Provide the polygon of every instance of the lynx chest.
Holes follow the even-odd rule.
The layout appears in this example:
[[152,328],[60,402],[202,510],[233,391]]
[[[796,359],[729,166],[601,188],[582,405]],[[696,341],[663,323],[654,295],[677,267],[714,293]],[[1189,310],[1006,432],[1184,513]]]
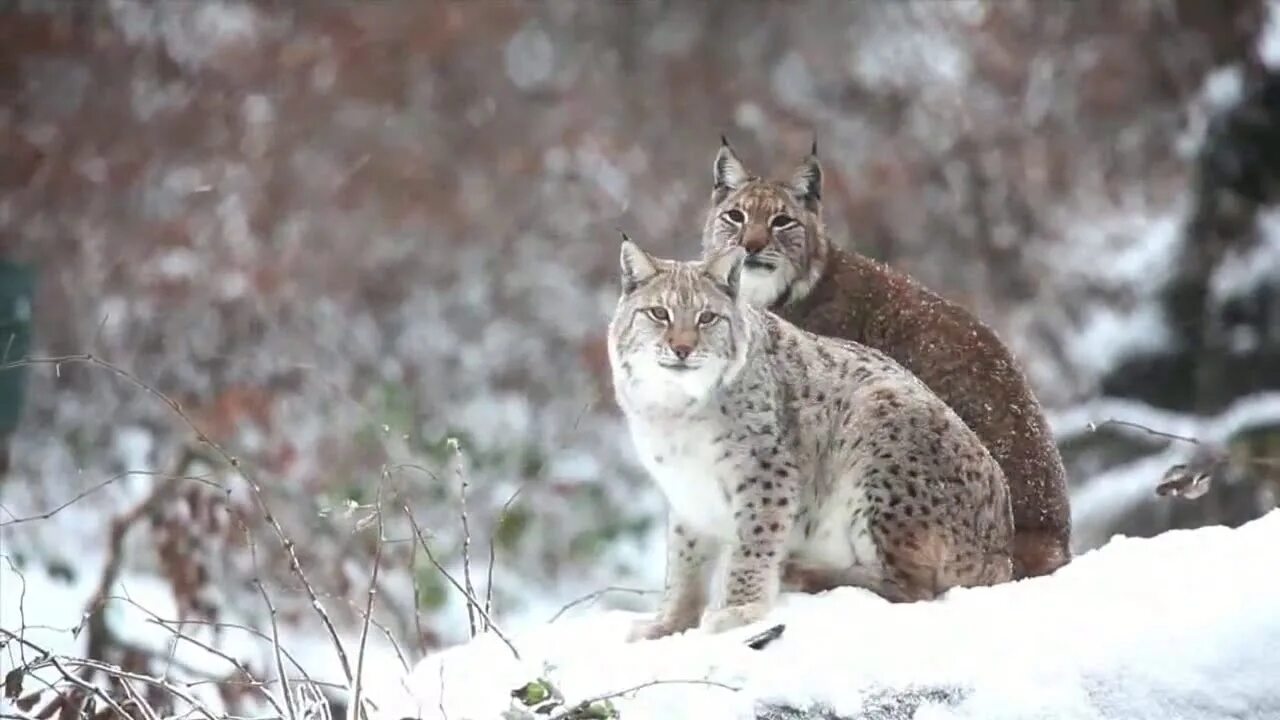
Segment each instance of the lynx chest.
[[740,476],[739,452],[732,452],[723,428],[711,423],[693,423],[631,422],[631,435],[640,460],[666,496],[673,516],[682,523],[702,534],[731,541],[737,535],[729,493]]

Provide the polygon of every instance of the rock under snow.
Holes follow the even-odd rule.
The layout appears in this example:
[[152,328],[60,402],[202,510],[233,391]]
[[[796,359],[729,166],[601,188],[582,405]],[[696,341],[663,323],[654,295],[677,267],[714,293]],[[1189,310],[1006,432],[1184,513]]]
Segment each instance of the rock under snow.
[[[1237,529],[1217,527],[1168,532],[1153,539],[1116,538],[1051,576],[990,588],[956,590],[937,601],[895,606],[859,589],[844,588],[817,596],[789,595],[764,623],[714,637],[694,631],[662,640],[629,644],[622,640],[635,613],[613,612],[574,616],[511,639],[524,659],[517,662],[503,642],[489,635],[421,661],[409,681],[414,699],[383,707],[384,716],[492,720],[512,706],[511,691],[541,677],[552,681],[569,704],[658,680],[666,681],[613,700],[620,717],[714,720],[736,718],[914,718],[918,720],[1028,718],[1145,720],[1204,720],[1280,717],[1280,582],[1275,552],[1280,545],[1280,510]],[[782,636],[762,650],[748,649],[743,640],[777,623],[786,625]]]

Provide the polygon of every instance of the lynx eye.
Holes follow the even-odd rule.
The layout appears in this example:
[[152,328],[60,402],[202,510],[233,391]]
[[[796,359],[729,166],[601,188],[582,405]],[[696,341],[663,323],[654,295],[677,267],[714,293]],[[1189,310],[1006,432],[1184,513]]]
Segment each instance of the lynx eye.
[[734,208],[725,212],[723,216],[731,223],[741,225],[745,220],[745,215],[741,210]]
[[784,214],[780,214],[773,217],[770,224],[773,229],[784,229],[795,225],[798,221],[792,217]]
[[669,312],[664,308],[655,306],[655,307],[646,308],[645,311],[651,318],[657,322],[663,323],[669,321]]
[[707,311],[701,311],[697,317],[697,323],[701,326],[708,326],[713,324],[719,320],[721,316],[713,312]]

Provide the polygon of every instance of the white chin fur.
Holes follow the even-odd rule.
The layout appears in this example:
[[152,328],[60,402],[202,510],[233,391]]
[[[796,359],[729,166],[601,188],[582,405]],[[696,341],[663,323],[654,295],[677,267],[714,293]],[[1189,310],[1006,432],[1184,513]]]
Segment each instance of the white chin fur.
[[699,402],[703,401],[717,385],[726,368],[726,361],[714,358],[707,358],[695,369],[675,370],[661,366],[651,358],[634,364],[628,395],[633,403],[644,406],[679,408],[687,407],[691,400]]
[[769,269],[744,267],[740,281],[740,295],[750,305],[757,307],[768,307],[781,298],[786,291],[788,282],[783,272],[777,269]]

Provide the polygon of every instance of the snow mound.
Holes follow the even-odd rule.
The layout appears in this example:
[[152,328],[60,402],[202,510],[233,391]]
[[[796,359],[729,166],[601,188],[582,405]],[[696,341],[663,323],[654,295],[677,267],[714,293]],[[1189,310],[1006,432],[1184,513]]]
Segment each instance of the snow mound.
[[[1152,539],[1116,538],[1102,548],[1084,554],[1054,575],[996,587],[954,590],[938,601],[895,606],[859,589],[843,588],[820,595],[787,595],[766,622],[715,637],[695,631],[662,640],[627,644],[623,639],[635,614],[615,611],[568,618],[511,639],[524,659],[518,662],[500,639],[487,635],[420,661],[407,684],[414,696],[399,706],[382,706],[386,718],[501,718],[512,702],[510,691],[542,676],[564,693],[568,705],[658,680],[673,682],[649,686],[613,700],[622,720],[641,718],[805,718],[1028,719],[1204,720],[1280,717],[1280,573],[1276,573],[1275,548],[1280,546],[1280,510],[1236,529],[1221,527],[1171,531]],[[783,635],[760,651],[746,647],[744,640],[775,624],[785,624]]]

